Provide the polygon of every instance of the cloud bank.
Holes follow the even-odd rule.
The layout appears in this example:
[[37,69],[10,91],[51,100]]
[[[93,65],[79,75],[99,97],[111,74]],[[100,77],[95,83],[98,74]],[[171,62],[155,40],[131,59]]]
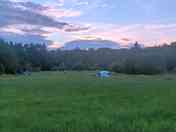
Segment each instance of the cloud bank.
[[[37,0],[38,2],[34,0],[0,0],[0,38],[4,38],[8,40],[19,42],[32,43],[30,42],[39,43],[45,43],[50,45],[50,47],[59,47],[66,42],[71,41],[77,39],[105,39],[115,41],[122,44],[124,47],[133,42],[138,41],[146,46],[152,46],[164,43],[168,43],[176,39],[176,24],[172,23],[168,23],[160,24],[156,22],[155,24],[151,24],[143,23],[135,24],[126,18],[129,23],[123,24],[118,24],[117,17],[119,21],[122,17],[115,15],[119,14],[118,10],[113,10],[116,5],[120,10],[126,9],[126,12],[128,6],[125,1],[119,1],[119,5],[112,4],[118,1],[108,0],[51,0],[47,1],[41,0]],[[142,11],[145,10],[144,16],[150,16],[153,12],[157,14],[157,13],[160,8],[158,8],[159,4],[158,5],[159,0],[154,1],[150,0],[147,3],[143,0],[136,0],[132,2]],[[111,12],[106,18],[104,15],[108,10],[116,12],[115,13]],[[129,12],[130,11],[136,11],[136,9],[130,8]],[[163,6],[167,3],[160,2]],[[114,20],[108,21],[107,21],[109,18]],[[133,19],[130,15],[128,18]],[[125,7],[121,5],[126,4]],[[113,24],[109,24],[113,21]],[[119,12],[122,14],[124,12]],[[91,17],[95,17],[94,19]]]
[[[64,22],[59,21],[58,18],[67,17],[75,17],[80,15],[82,14],[78,11],[74,11],[70,10],[59,9],[53,6],[46,6],[27,1],[26,2],[17,0],[1,0],[0,3],[0,37],[10,40],[12,40],[20,42],[26,42],[30,43],[32,39],[32,42],[37,42],[41,41],[42,42],[50,43],[53,41],[47,39],[47,36],[55,30],[59,31],[62,30],[66,32],[80,31],[84,30],[88,30],[88,28]],[[46,30],[44,29],[49,29],[51,30]]]

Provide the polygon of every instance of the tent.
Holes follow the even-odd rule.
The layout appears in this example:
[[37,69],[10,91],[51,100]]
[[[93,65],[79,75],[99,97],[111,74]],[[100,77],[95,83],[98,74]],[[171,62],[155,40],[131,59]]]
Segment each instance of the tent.
[[107,78],[111,76],[112,75],[111,72],[107,71],[100,71],[96,74],[97,76],[98,77]]

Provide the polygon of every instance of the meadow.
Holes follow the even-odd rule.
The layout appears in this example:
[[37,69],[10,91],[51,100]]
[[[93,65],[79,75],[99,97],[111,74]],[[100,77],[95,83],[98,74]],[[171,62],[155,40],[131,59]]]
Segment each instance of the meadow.
[[95,76],[95,72],[85,72],[48,72],[34,73],[30,76],[16,76],[6,75],[0,76],[0,132],[176,132],[176,75],[157,75],[151,76],[137,75],[139,76],[131,75],[115,74],[110,78],[98,78]]

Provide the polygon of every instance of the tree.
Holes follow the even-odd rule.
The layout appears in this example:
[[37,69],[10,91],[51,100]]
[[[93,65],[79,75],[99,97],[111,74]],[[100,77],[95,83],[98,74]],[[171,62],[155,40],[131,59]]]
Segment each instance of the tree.
[[5,69],[3,65],[3,64],[0,64],[0,75],[4,74],[5,73]]
[[171,43],[171,45],[165,45],[157,47],[143,48],[136,42],[132,49],[120,49],[116,50],[103,48],[104,49],[92,50],[94,49],[88,50],[77,50],[65,51],[60,49],[54,50],[48,50],[46,44],[32,44],[14,43],[12,42],[8,43],[0,39],[0,70],[1,74],[3,73],[10,74],[14,74],[18,71],[22,71],[29,70],[38,71],[43,70],[41,71],[64,70],[99,70],[104,69],[111,70],[115,72],[131,74],[158,74],[166,72],[171,72],[175,71],[176,67],[176,49],[175,42]]
[[1,40],[0,47],[0,62],[4,67],[6,73],[9,73],[14,74],[16,71],[18,63],[17,57],[14,50],[12,46],[8,45],[8,43],[6,43],[2,41]]

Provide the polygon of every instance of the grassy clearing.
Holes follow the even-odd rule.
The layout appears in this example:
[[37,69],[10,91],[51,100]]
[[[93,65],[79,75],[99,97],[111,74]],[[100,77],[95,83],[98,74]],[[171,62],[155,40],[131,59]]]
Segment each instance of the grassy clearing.
[[23,76],[0,76],[0,132],[172,132],[176,131],[176,75],[150,76],[142,76],[115,75],[111,78],[105,79],[96,78],[93,72],[43,72],[41,73],[36,73],[29,77]]

